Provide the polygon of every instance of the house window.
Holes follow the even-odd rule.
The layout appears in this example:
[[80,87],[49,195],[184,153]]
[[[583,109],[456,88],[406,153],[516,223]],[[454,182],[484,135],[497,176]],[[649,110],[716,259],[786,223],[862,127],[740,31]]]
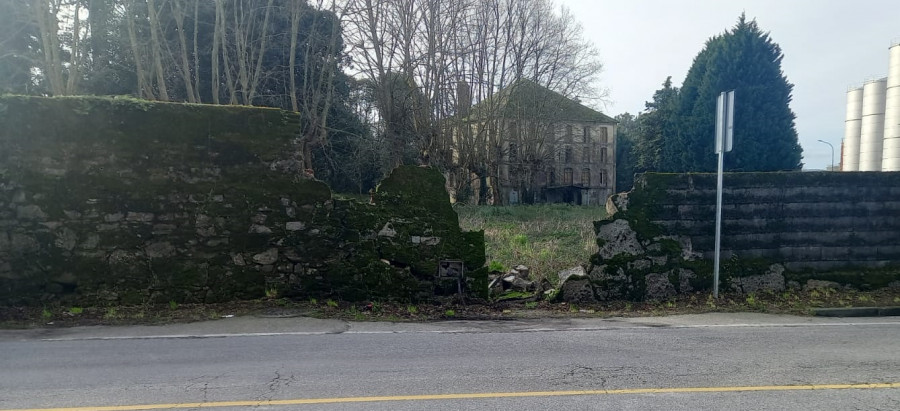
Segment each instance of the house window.
[[604,147],[600,149],[600,162],[602,163],[606,163],[607,161],[607,148]]
[[519,137],[518,134],[518,127],[516,122],[512,120],[509,124],[510,136],[512,139],[516,139]]
[[581,180],[583,186],[590,186],[590,169],[585,167],[582,171]]
[[585,163],[590,163],[590,157],[591,149],[589,146],[585,146],[582,152],[582,162]]
[[509,143],[509,150],[508,157],[510,162],[514,162],[517,161],[517,144],[515,143]]
[[602,127],[599,129],[600,133],[600,137],[601,143],[605,144],[609,144],[608,137],[608,130],[606,127]]
[[566,146],[565,149],[565,153],[564,162],[567,163],[571,163],[573,158],[573,154],[571,146]]
[[571,168],[565,168],[564,170],[563,183],[565,185],[572,185],[573,183],[573,169]]
[[556,183],[556,178],[555,167],[551,167],[549,170],[549,184],[551,185],[555,185]]
[[591,130],[590,126],[584,126],[583,129],[583,143],[589,143],[591,140]]
[[565,137],[567,142],[571,142],[572,141],[573,133],[573,129],[572,125],[566,125],[566,132]]
[[604,186],[606,185],[606,180],[605,171],[602,170],[598,172],[598,180],[599,185]]

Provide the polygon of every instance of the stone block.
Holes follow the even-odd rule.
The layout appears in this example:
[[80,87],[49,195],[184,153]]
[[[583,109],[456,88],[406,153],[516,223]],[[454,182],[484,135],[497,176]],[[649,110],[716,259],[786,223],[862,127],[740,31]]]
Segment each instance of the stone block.
[[762,291],[783,291],[785,288],[785,279],[783,274],[785,270],[784,266],[780,264],[772,264],[764,274],[730,278],[731,287],[734,291],[741,292],[745,294],[754,293]]

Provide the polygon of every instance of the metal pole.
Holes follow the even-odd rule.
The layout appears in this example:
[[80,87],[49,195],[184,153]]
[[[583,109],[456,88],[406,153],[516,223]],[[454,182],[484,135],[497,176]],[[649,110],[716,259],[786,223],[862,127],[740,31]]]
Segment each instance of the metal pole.
[[834,171],[834,146],[830,143],[826,141],[820,139],[816,141],[818,141],[826,144],[830,146],[831,150],[831,166],[830,171]]
[[717,300],[719,289],[719,277],[720,255],[721,227],[721,221],[722,217],[721,213],[722,203],[723,177],[723,166],[724,150],[719,150],[718,155],[717,191],[716,224],[715,240],[714,283],[713,295]]

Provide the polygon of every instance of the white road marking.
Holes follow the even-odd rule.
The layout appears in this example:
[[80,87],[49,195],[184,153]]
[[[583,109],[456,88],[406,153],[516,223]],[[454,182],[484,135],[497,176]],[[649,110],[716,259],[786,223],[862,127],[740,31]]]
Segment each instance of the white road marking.
[[661,324],[657,323],[622,326],[579,327],[544,328],[499,329],[475,329],[419,330],[378,330],[318,331],[273,332],[231,333],[199,334],[169,334],[147,335],[105,336],[78,336],[42,338],[41,341],[74,341],[97,340],[128,340],[151,339],[192,339],[246,337],[297,336],[308,336],[346,334],[459,334],[482,333],[525,333],[548,332],[589,332],[621,330],[680,329],[715,328],[793,328],[797,327],[892,326],[900,326],[900,322],[838,322],[834,323],[786,323],[776,324],[756,323],[714,324]]

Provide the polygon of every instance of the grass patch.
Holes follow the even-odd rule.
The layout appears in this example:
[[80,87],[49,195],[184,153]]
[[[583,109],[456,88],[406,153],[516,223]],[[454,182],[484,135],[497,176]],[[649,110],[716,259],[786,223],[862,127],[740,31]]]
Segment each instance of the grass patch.
[[485,230],[486,256],[492,270],[500,268],[511,268],[521,264],[529,267],[532,279],[554,279],[558,271],[587,263],[591,255],[598,252],[592,223],[607,216],[604,207],[573,206],[564,204],[549,204],[545,205],[493,206],[455,206],[463,230]]

